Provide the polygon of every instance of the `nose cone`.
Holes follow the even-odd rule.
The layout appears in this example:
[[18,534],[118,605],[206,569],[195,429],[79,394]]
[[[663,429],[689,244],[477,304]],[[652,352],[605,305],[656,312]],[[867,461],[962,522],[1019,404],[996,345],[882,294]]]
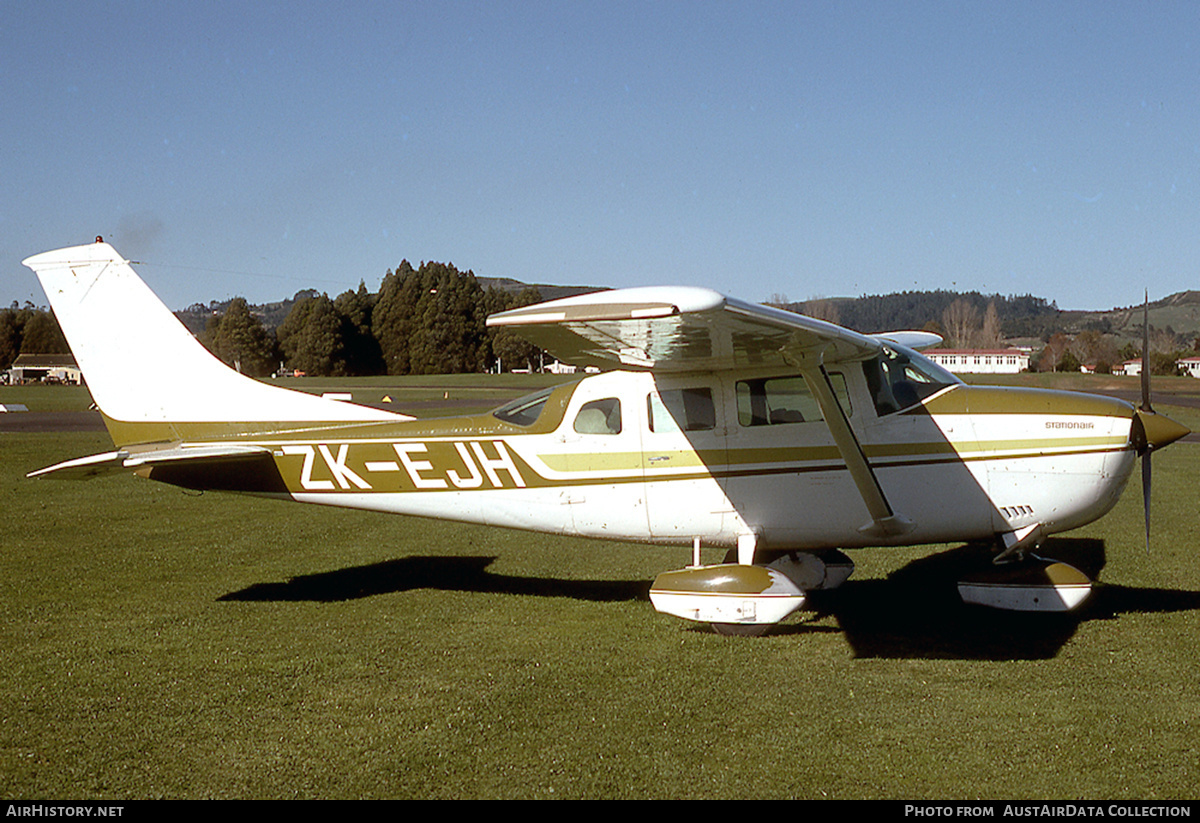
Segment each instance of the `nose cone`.
[[1151,411],[1139,409],[1135,411],[1133,424],[1130,435],[1130,442],[1139,453],[1156,450],[1166,446],[1190,433],[1190,429],[1164,416]]

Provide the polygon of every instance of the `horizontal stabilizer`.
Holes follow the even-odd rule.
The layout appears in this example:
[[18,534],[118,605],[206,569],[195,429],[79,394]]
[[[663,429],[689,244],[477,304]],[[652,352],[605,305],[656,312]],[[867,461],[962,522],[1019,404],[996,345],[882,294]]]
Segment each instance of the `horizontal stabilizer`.
[[218,446],[176,447],[137,453],[120,450],[70,460],[28,473],[29,478],[51,476],[60,479],[89,479],[103,475],[136,470],[140,468],[183,464],[226,463],[231,460],[263,458],[272,454],[266,447],[243,445],[224,445]]
[[128,458],[128,451],[114,451],[70,460],[30,472],[25,476],[32,478],[52,475],[58,479],[67,479],[82,480],[104,475],[125,471],[124,460]]

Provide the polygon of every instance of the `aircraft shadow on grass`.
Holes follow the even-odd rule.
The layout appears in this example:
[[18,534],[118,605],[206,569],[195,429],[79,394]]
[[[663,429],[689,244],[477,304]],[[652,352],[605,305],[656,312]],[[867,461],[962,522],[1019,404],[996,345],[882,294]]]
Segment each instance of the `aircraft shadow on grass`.
[[301,601],[334,602],[419,589],[569,598],[597,602],[648,600],[649,581],[578,580],[500,575],[486,570],[497,558],[493,556],[411,556],[368,565],[294,577],[283,583],[260,583],[218,598],[223,601]]
[[[983,660],[1052,659],[1083,622],[1115,619],[1124,613],[1165,613],[1200,610],[1200,592],[1112,585],[1097,581],[1087,602],[1071,613],[1027,613],[992,609],[963,603],[957,593],[957,581],[966,574],[986,567],[991,555],[986,546],[964,545],[911,562],[882,580],[850,581],[835,592],[815,592],[809,603],[818,616],[833,615],[858,658],[978,659]],[[1096,581],[1106,562],[1105,543],[1099,539],[1054,537],[1045,541],[1038,554],[1070,563]],[[781,624],[775,633],[803,632],[804,624]]]
[[[800,620],[776,625],[766,638],[744,642],[761,642],[810,633],[843,632],[856,657],[1001,660],[1053,658],[1084,621],[1114,619],[1124,613],[1165,613],[1200,610],[1200,592],[1096,584],[1089,600],[1074,612],[1060,614],[1008,612],[963,604],[957,594],[956,581],[966,573],[980,569],[991,557],[988,547],[964,545],[911,562],[882,580],[851,580],[834,592],[813,592]],[[648,601],[649,581],[584,580],[502,575],[487,571],[495,556],[444,557],[416,556],[298,577],[277,583],[260,583],[219,597],[220,601],[336,602],[419,589],[566,598],[596,602]],[[1104,541],[1090,538],[1050,538],[1040,553],[1070,563],[1095,580],[1106,561]],[[825,621],[828,616],[837,621],[836,628]]]

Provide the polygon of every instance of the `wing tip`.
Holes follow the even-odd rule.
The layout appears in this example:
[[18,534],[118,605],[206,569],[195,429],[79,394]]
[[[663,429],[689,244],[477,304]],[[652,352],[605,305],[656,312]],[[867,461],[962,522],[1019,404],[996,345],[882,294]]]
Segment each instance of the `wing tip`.
[[709,288],[686,286],[641,286],[628,288],[606,290],[539,303],[491,315],[486,322],[489,327],[547,324],[577,321],[582,322],[651,319],[679,314],[710,311],[722,307],[729,300],[723,295]]

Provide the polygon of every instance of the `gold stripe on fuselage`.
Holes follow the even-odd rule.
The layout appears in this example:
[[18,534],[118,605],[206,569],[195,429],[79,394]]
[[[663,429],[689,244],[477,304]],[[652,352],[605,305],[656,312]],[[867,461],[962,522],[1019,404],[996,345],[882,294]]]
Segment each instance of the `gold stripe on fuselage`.
[[[524,458],[519,437],[412,440],[249,441],[272,450],[276,467],[288,492],[368,492],[383,493],[511,489],[676,481],[756,475],[802,474],[846,470],[834,446],[626,452],[541,453],[530,459]],[[1115,436],[1055,437],[1032,440],[1001,439],[946,442],[874,444],[863,447],[868,459],[876,469],[904,468],[952,463],[968,463],[1118,452],[1128,449],[1127,437]]]
[[[104,419],[117,443],[137,441],[130,451],[152,450],[162,443],[244,443],[271,449],[279,486],[291,493],[383,493],[563,487],[809,473],[846,470],[837,446],[828,442],[798,445],[686,449],[571,452],[545,436],[559,431],[577,383],[555,388],[543,413],[531,427],[518,426],[488,414],[420,421],[342,424],[132,423]],[[961,440],[934,439],[869,442],[869,428],[862,449],[873,468],[888,469],[1118,452],[1129,448],[1126,426],[1112,427],[1112,420],[1128,421],[1132,406],[1122,401],[1101,397],[1035,390],[955,386],[892,419],[925,416],[936,431],[958,431],[965,435]],[[991,414],[1011,421],[1014,411],[1023,422],[1019,431],[1045,432],[1043,437],[978,437]],[[203,475],[202,465],[188,479]],[[1115,428],[1120,433],[1094,434]]]

